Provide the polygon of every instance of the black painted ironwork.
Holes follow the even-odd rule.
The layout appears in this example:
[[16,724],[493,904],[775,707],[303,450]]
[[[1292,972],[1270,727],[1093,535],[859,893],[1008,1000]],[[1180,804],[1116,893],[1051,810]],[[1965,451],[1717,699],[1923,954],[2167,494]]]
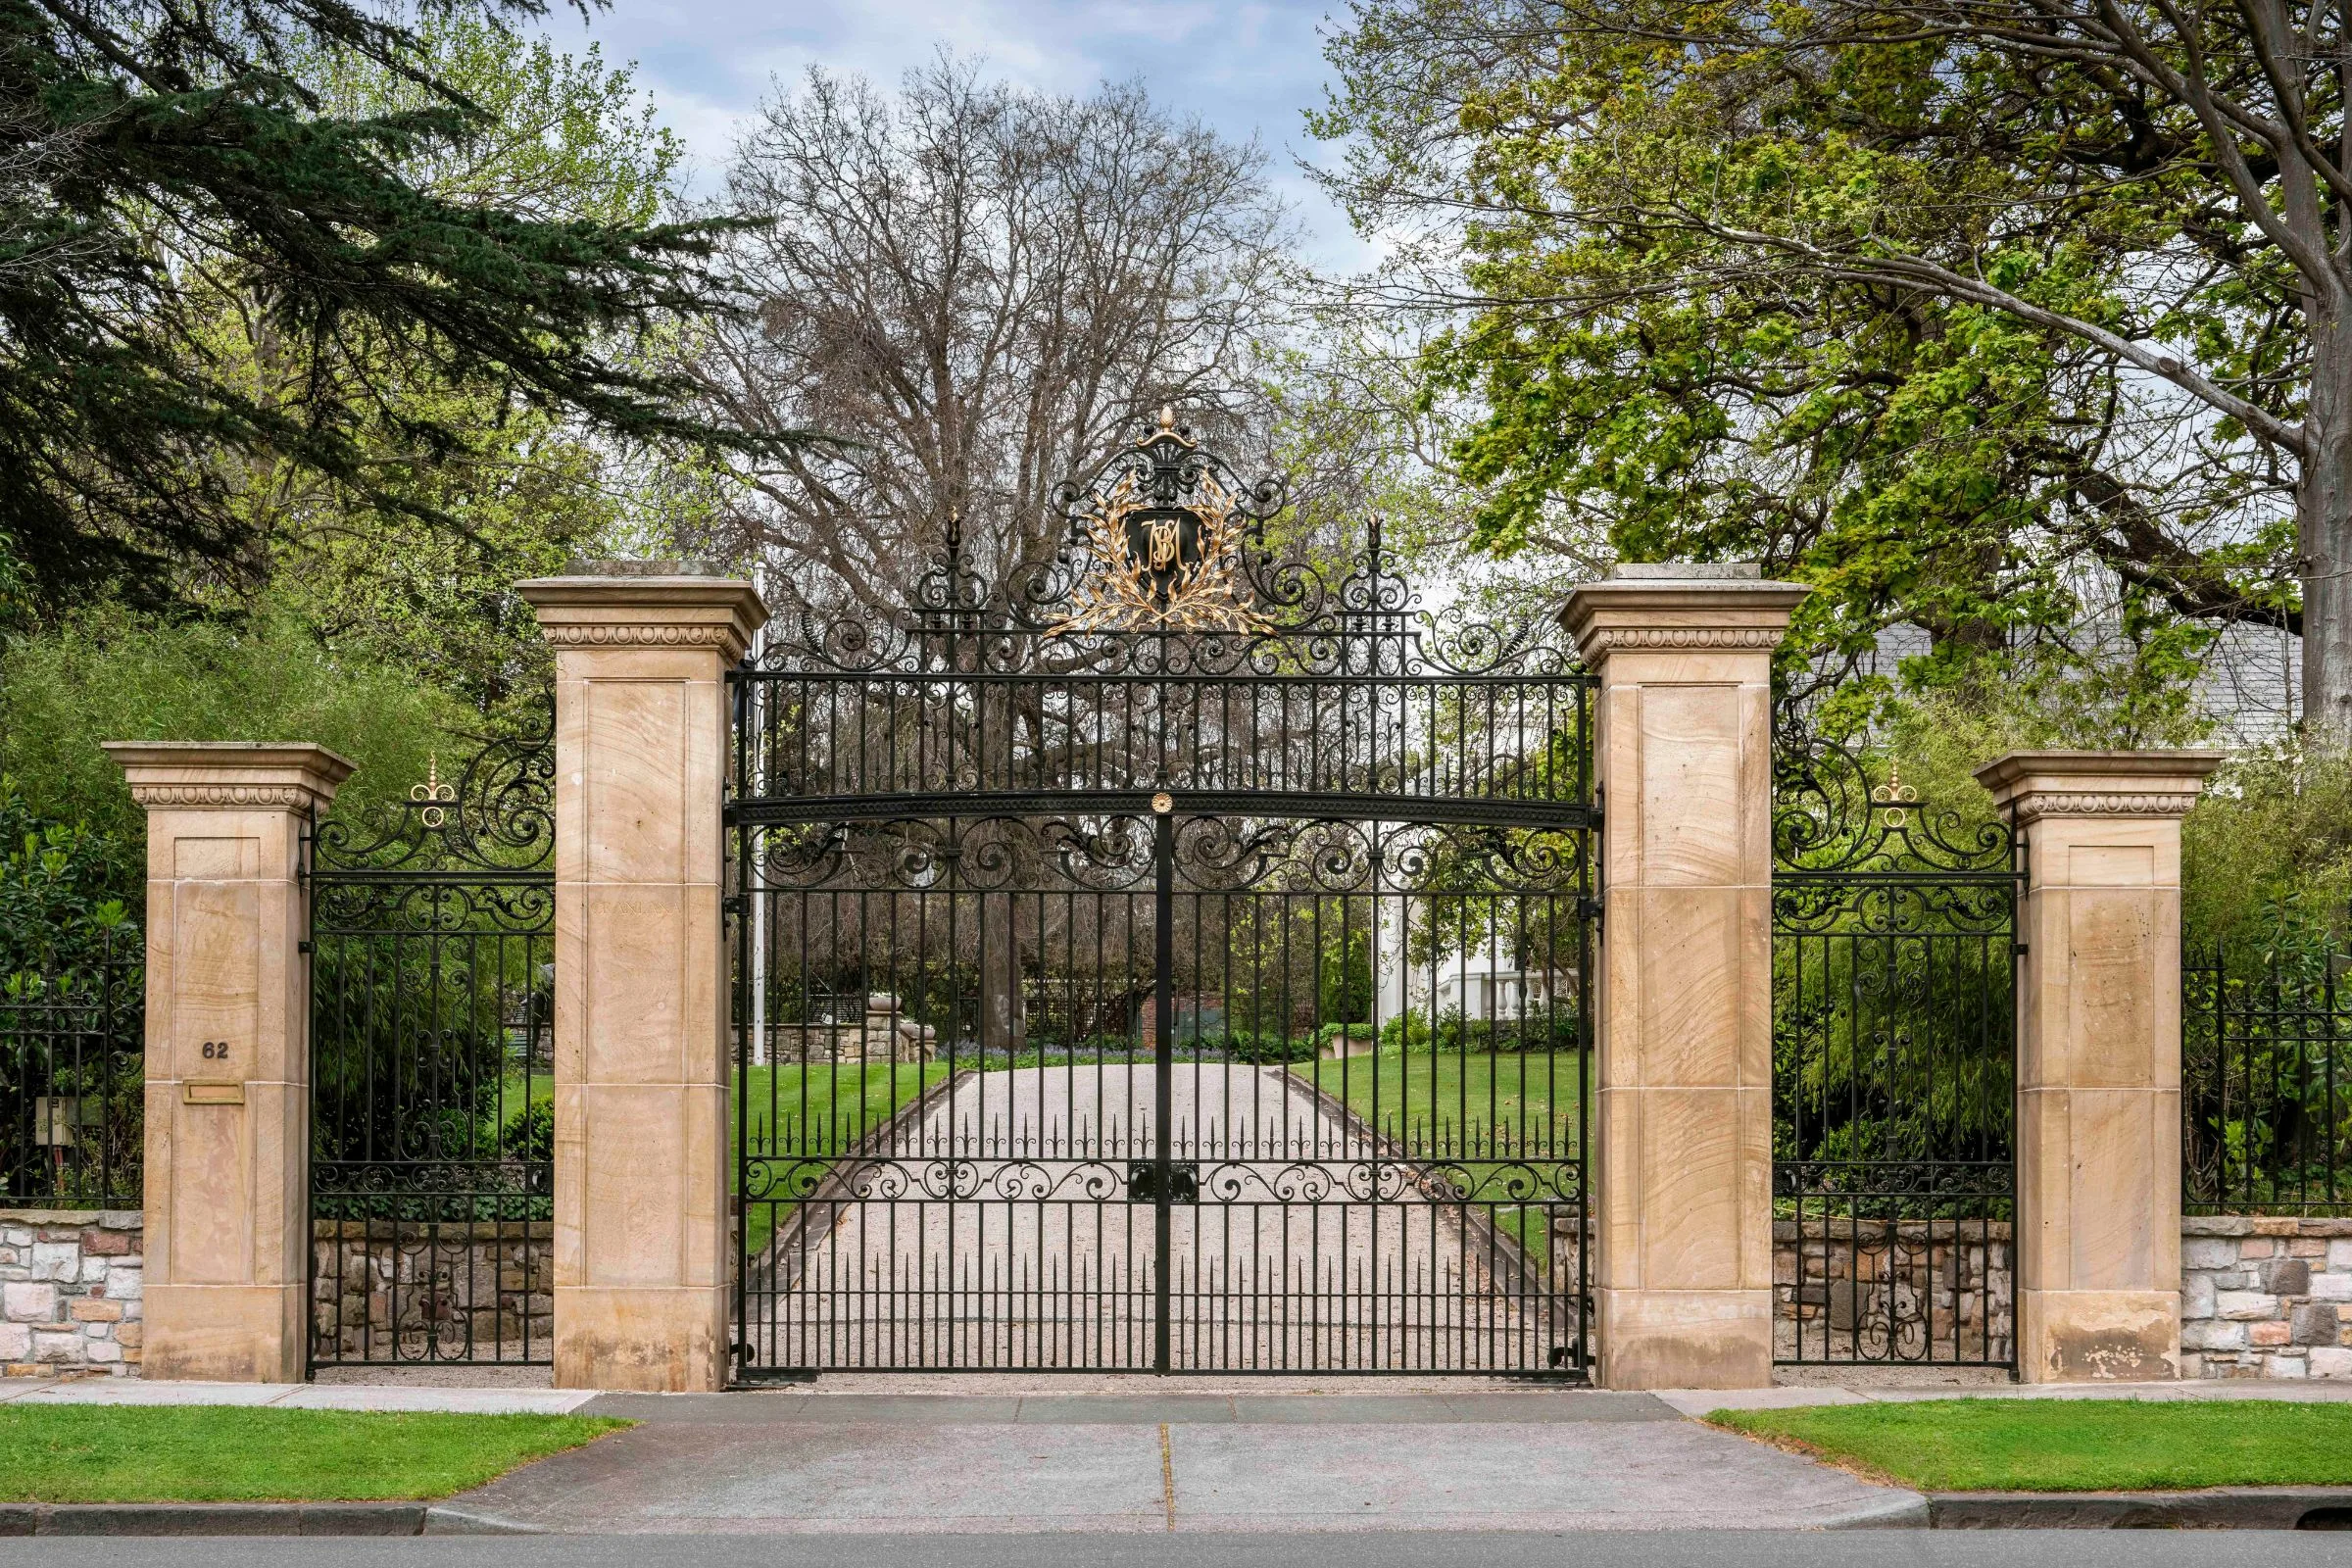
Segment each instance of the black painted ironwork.
[[310,1355],[313,1366],[434,1362],[546,1363],[551,1360],[553,1134],[553,725],[537,736],[492,742],[444,780],[436,763],[396,807],[355,823],[331,819],[307,837],[305,872],[310,904],[313,1258]]
[[2189,956],[2183,962],[2183,1201],[2188,1214],[2352,1215],[2352,986],[2345,982],[2348,955],[2339,922],[2291,907],[2262,941],[2213,946]]
[[1063,487],[1064,547],[990,584],[969,564],[957,526],[895,620],[784,620],[732,679],[736,756],[730,792],[739,1247],[735,1371],[745,1382],[836,1369],[978,1368],[1583,1374],[1591,1357],[1584,1243],[1592,879],[1588,680],[1545,639],[1429,622],[1374,529],[1354,561],[1319,568],[1269,544],[1281,488],[1242,482],[1167,418],[1088,481]]
[[0,975],[0,1201],[16,1206],[73,1209],[138,1208],[141,1201],[143,1163],[144,939],[136,926],[124,925],[85,943],[73,961],[45,970]]
[[1786,1363],[1916,1363],[2014,1367],[2016,927],[2022,853],[2009,824],[1922,802],[1892,769],[1877,779],[1851,751],[1800,737],[1785,740],[1777,760],[1773,883],[1776,1358]]

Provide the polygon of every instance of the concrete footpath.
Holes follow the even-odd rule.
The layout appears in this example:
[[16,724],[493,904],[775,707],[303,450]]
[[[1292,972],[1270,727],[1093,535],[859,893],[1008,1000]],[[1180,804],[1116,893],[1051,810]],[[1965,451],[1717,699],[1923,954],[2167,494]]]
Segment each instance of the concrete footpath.
[[0,1386],[0,1403],[150,1404],[225,1403],[299,1408],[610,1413],[640,1424],[436,1505],[424,1529],[503,1529],[556,1535],[857,1535],[897,1542],[957,1535],[1262,1538],[1270,1536],[1849,1529],[1926,1524],[1928,1499],[1702,1426],[1690,1417],[1721,1407],[1939,1397],[2346,1398],[2352,1388],[2233,1383],[2032,1388],[1808,1388],[1646,1395],[1448,1380],[1175,1384],[1146,1378],[827,1378],[821,1385],[713,1396],[635,1396],[516,1388],[152,1384],[129,1380]]
[[632,1417],[644,1424],[450,1500],[450,1508],[549,1533],[898,1534],[1652,1530],[1666,1528],[1840,1528],[1925,1515],[1917,1494],[1869,1486],[1837,1470],[1702,1427],[1646,1394],[1482,1391],[1453,1394],[1246,1395],[936,1395],[755,1393],[713,1396],[603,1396],[582,1410]]

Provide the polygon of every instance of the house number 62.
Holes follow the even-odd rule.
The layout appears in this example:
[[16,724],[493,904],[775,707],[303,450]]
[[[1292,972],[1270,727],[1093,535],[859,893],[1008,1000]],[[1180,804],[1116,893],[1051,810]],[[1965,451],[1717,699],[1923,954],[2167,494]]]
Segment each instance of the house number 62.
[[230,1056],[230,1044],[224,1041],[206,1041],[201,1044],[201,1054],[204,1058],[210,1060],[227,1060]]

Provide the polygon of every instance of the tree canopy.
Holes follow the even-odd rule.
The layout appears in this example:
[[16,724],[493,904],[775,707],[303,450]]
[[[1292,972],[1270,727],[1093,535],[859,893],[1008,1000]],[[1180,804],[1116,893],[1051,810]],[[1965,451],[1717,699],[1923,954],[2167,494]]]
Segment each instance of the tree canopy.
[[284,467],[333,489],[359,511],[451,523],[451,498],[416,476],[476,454],[517,415],[564,421],[606,439],[773,452],[797,432],[723,430],[679,410],[683,383],[644,350],[648,338],[729,302],[712,261],[724,220],[668,221],[640,193],[598,204],[550,204],[513,183],[487,196],[466,172],[502,159],[512,176],[524,139],[541,173],[583,151],[565,125],[538,125],[459,86],[433,29],[539,15],[538,0],[431,0],[412,13],[336,0],[248,0],[229,8],[149,0],[0,0],[0,526],[21,591],[52,604],[101,588],[150,602],[182,598],[190,564],[235,564],[256,546],[255,467]]
[[2352,500],[2330,476],[2352,411],[2336,412],[2332,335],[2352,283],[2337,145],[2343,127],[2339,19],[2251,1],[2205,10],[2054,0],[1961,6],[1940,0],[1830,0],[1765,8],[1676,0],[1364,0],[1331,46],[1341,84],[1317,127],[1349,147],[1336,185],[1362,223],[1399,243],[1391,300],[1448,314],[1423,364],[1427,396],[1467,398],[1472,421],[1453,458],[1486,488],[1478,537],[1501,553],[1599,534],[1630,559],[1757,557],[1819,587],[1798,651],[1858,653],[1885,625],[1911,621],[1934,637],[1929,678],[1957,678],[1985,658],[2063,643],[2088,584],[2112,584],[2139,693],[2177,692],[2217,625],[2247,620],[2304,634],[2306,710],[2333,727],[2352,713],[2352,662],[2334,651],[2352,609],[2331,597],[2352,562]]

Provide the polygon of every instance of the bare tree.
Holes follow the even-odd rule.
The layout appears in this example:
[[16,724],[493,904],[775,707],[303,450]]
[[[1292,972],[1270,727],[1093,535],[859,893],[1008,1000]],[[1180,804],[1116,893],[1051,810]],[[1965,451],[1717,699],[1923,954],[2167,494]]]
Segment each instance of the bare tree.
[[1087,99],[1043,96],[981,81],[976,66],[944,57],[888,96],[861,79],[817,72],[768,103],[730,167],[726,201],[733,212],[768,222],[738,237],[736,261],[764,300],[756,321],[724,326],[698,346],[695,371],[716,417],[746,430],[816,429],[830,444],[739,470],[745,499],[726,505],[713,524],[717,552],[764,564],[772,600],[886,608],[954,514],[963,515],[974,564],[994,574],[1053,553],[1050,498],[1054,484],[1105,457],[1156,406],[1175,403],[1195,426],[1231,426],[1253,402],[1246,370],[1272,318],[1287,220],[1264,181],[1265,156],[1154,107],[1138,84],[1107,85]]

